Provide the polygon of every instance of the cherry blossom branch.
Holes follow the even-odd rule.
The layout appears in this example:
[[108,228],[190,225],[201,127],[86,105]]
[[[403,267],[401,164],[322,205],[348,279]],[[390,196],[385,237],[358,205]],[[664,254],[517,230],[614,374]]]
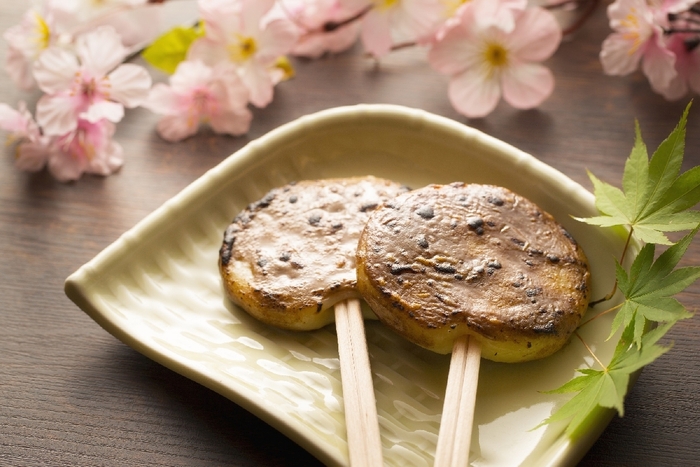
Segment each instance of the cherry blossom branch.
[[689,11],[685,11],[687,12],[675,13],[668,13],[667,17],[669,21],[674,22],[672,21],[682,20],[686,22],[696,24],[700,24],[700,19],[697,19],[693,16],[687,17],[689,16],[683,16],[684,13],[688,13],[692,15],[693,13]]
[[310,27],[299,20],[298,16],[291,12],[283,0],[278,2],[278,4],[292,22],[299,27],[309,33],[326,33],[333,32],[343,27],[353,23],[363,17],[374,8],[374,5],[369,5],[355,14],[343,20],[333,20],[323,23],[321,27]]
[[331,32],[336,30],[339,28],[352,23],[360,19],[370,11],[375,6],[370,5],[353,16],[344,20],[340,21],[331,21],[324,24],[321,29],[324,32]]
[[695,29],[693,28],[664,28],[663,30],[664,34],[669,35],[675,33],[689,33],[700,34],[700,28]]
[[691,52],[692,51],[699,46],[700,46],[700,37],[694,37],[696,38],[686,39],[685,42],[685,46],[687,50],[687,51]]
[[679,21],[683,21],[687,23],[700,24],[700,18],[696,18],[700,13],[700,4],[695,4],[687,10],[679,12],[671,12],[667,14],[669,22]]

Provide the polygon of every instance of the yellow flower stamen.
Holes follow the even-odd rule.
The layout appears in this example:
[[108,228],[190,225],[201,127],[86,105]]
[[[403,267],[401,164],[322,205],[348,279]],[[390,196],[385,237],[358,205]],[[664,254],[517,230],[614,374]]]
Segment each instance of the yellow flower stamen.
[[640,30],[639,19],[635,8],[631,8],[630,11],[624,19],[620,21],[620,25],[626,30],[623,34],[623,38],[633,43],[628,53],[630,55],[634,54],[642,44],[642,40],[640,34]]
[[484,51],[484,61],[487,67],[487,72],[490,77],[499,69],[507,65],[508,61],[508,52],[500,43],[488,43]]
[[80,129],[77,135],[78,141],[77,143],[79,147],[83,152],[89,162],[94,158],[96,154],[96,150],[93,144],[87,138],[84,130]]
[[103,98],[106,99],[110,99],[111,89],[111,84],[109,76],[105,76],[101,78],[99,87]]
[[187,126],[192,127],[200,123],[208,123],[210,117],[204,112],[207,110],[207,106],[209,102],[208,94],[203,91],[197,91],[193,97],[193,103],[190,107],[187,118]]
[[34,12],[34,18],[36,22],[34,32],[33,42],[37,45],[37,50],[42,51],[49,47],[51,33],[50,29],[47,23],[44,19],[38,12]]
[[445,16],[449,18],[453,16],[462,5],[472,0],[442,0],[442,2],[445,6]]
[[258,46],[254,38],[250,37],[239,37],[236,42],[228,46],[229,57],[233,62],[240,63],[246,61],[252,57],[257,51]]
[[279,70],[283,73],[282,80],[287,80],[293,78],[295,75],[295,71],[291,63],[287,57],[281,56],[275,61],[274,68]]
[[8,134],[6,137],[5,143],[5,147],[8,147],[12,145],[20,139],[17,135],[13,134]]
[[384,10],[389,9],[399,2],[401,0],[374,0],[375,7],[381,10]]

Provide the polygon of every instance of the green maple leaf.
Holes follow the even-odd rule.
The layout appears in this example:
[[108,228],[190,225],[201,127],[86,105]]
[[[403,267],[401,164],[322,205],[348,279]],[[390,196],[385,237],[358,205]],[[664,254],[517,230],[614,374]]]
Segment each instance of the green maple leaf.
[[691,233],[665,251],[654,262],[655,244],[648,244],[643,247],[631,266],[628,274],[618,262],[617,267],[617,276],[618,286],[626,298],[612,323],[611,336],[621,326],[633,328],[633,341],[639,346],[648,322],[674,322],[692,316],[674,296],[700,278],[700,266],[675,269],[698,230],[697,226]]
[[[675,129],[649,159],[638,124],[636,130],[635,144],[625,165],[621,189],[605,183],[589,173],[595,189],[596,206],[601,215],[578,220],[603,227],[627,226],[646,244],[637,255],[628,271],[618,262],[616,266],[616,286],[625,295],[611,326],[610,336],[624,328],[611,360],[606,367],[588,346],[584,343],[602,369],[585,368],[577,370],[578,376],[549,393],[577,393],[540,425],[567,420],[566,434],[572,436],[586,428],[593,415],[601,409],[615,409],[621,417],[624,413],[624,401],[631,379],[636,372],[668,351],[669,347],[660,346],[656,343],[678,320],[690,317],[690,313],[673,296],[686,288],[700,277],[700,266],[676,268],[700,227],[700,212],[689,210],[700,201],[700,165],[680,174],[685,144],[685,129],[689,104]],[[665,232],[694,230],[675,244],[666,237]],[[655,259],[655,244],[672,245]]]
[[640,240],[646,243],[672,244],[663,232],[681,231],[693,229],[700,221],[700,212],[688,210],[700,202],[700,166],[695,167],[679,175],[684,154],[687,115],[691,104],[688,104],[678,124],[668,138],[662,142],[649,160],[647,149],[643,141],[638,122],[636,126],[636,134],[634,146],[624,168],[622,184],[622,190],[603,182],[589,172],[589,176],[594,186],[596,206],[602,215],[588,218],[577,219],[590,224],[607,227],[614,226],[630,226]]
[[655,360],[671,349],[657,344],[658,340],[669,330],[673,323],[667,323],[646,333],[642,338],[639,346],[634,343],[634,329],[633,325],[628,326],[625,330],[609,365],[600,370],[588,369],[582,369],[576,370],[582,374],[549,393],[565,393],[578,392],[573,397],[543,422],[540,426],[557,421],[569,420],[565,433],[570,436],[583,426],[591,414],[599,407],[616,410],[620,416],[624,416],[624,400],[629,386],[630,380],[634,373]]
[[165,33],[159,37],[148,47],[142,52],[142,57],[151,65],[169,74],[174,73],[179,63],[185,60],[188,49],[193,42],[204,34],[203,28],[197,27],[184,27],[178,26]]

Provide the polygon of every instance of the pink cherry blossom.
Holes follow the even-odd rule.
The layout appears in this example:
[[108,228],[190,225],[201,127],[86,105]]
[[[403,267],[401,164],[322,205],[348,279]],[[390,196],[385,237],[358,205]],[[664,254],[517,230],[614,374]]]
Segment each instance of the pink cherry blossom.
[[695,6],[695,0],[650,0],[650,5],[654,14],[655,21],[664,30],[663,43],[666,50],[674,56],[673,68],[676,74],[666,86],[655,86],[652,82],[652,88],[669,100],[676,100],[686,95],[689,90],[700,93],[700,35],[697,31],[700,18],[700,14],[690,9]]
[[672,34],[667,40],[667,48],[674,54],[675,58],[674,68],[676,72],[675,78],[663,89],[655,90],[664,96],[668,100],[676,100],[685,96],[689,90],[700,94],[700,47],[698,47],[698,36],[690,34]]
[[59,181],[70,181],[79,179],[83,173],[88,173],[106,176],[116,172],[123,164],[123,150],[121,146],[112,140],[116,125],[105,119],[94,121],[79,119],[75,129],[54,139],[51,144],[47,164],[49,172]]
[[275,0],[242,0],[227,3],[219,0],[200,1],[201,16],[205,19],[206,36],[193,42],[188,52],[188,60],[200,60],[210,66],[223,62],[229,62],[235,65],[237,73],[250,92],[250,102],[257,107],[264,107],[272,101],[275,78],[278,74],[274,68],[275,62],[291,50],[297,38],[297,30],[288,19],[276,18],[266,21],[265,16],[272,8]]
[[124,107],[131,108],[140,105],[147,97],[151,82],[150,76],[144,68],[133,64],[120,64],[125,57],[126,51],[114,29],[108,26],[103,26],[76,39],[76,54],[60,48],[51,48],[42,53],[36,63],[34,74],[40,89],[48,94],[40,99],[37,105],[37,120],[47,135],[62,135],[77,129],[79,117],[94,123],[103,119],[115,122],[120,121],[124,114]]
[[647,0],[647,4],[655,14],[657,23],[662,24],[666,22],[668,13],[678,13],[687,11],[697,3],[697,0]]
[[366,50],[376,57],[381,57],[389,53],[394,45],[419,41],[423,37],[428,36],[435,32],[444,20],[444,7],[440,2],[433,0],[373,0],[369,1],[345,0],[348,8],[354,7],[355,11],[362,11],[362,9],[368,9],[362,20],[361,40]]
[[48,159],[49,153],[49,138],[42,136],[41,131],[28,110],[24,102],[20,102],[17,111],[4,103],[0,103],[0,129],[10,133],[8,141],[18,141],[15,153],[15,165],[18,169],[26,171],[35,172],[41,170],[45,165]]
[[248,131],[252,117],[251,112],[247,109],[248,91],[238,77],[232,64],[222,63],[212,68],[199,61],[185,61],[179,65],[174,75],[171,76],[169,86],[162,83],[156,84],[151,91],[149,99],[145,106],[155,112],[166,116],[157,124],[157,132],[167,141],[178,141],[196,133],[202,123],[208,123],[215,132],[236,135],[244,134]]
[[646,0],[617,0],[607,8],[610,21],[610,27],[615,31],[604,40],[600,56],[605,74],[622,76],[637,70],[641,60],[643,72],[649,80],[652,87],[658,92],[662,92],[667,89],[676,76],[674,54],[665,46],[662,25],[655,21],[655,12],[649,5]]
[[[312,58],[317,58],[326,53],[338,53],[351,47],[358,40],[360,29],[360,22],[354,18],[353,12],[344,6],[340,0],[283,0],[276,3],[271,15],[289,18],[299,29],[299,38],[290,53],[294,55]],[[328,25],[333,25],[329,30]]]
[[32,71],[33,63],[39,56],[44,51],[56,40],[56,33],[51,12],[33,8],[26,12],[20,24],[12,27],[5,32],[3,36],[9,45],[6,58],[5,69],[13,81],[20,89],[27,90],[31,89],[36,85]]
[[[501,0],[492,2],[481,6],[483,15],[482,21],[486,21],[498,26],[506,32],[511,32],[514,27],[514,21],[513,10],[524,10],[527,6],[527,0]],[[429,45],[444,38],[445,33],[461,21],[462,10],[467,7],[469,0],[442,0],[444,18],[442,24],[436,29],[434,34],[421,37],[418,42],[422,45]],[[481,27],[487,27],[488,24],[482,23]]]
[[20,170],[36,172],[46,167],[53,176],[60,181],[77,180],[84,172],[108,176],[123,165],[122,147],[111,139],[115,130],[115,125],[105,119],[95,122],[79,119],[74,130],[60,136],[50,137],[43,134],[22,101],[16,110],[5,104],[0,104],[0,129],[10,132],[10,139],[18,141],[15,153],[15,166]]
[[554,87],[554,79],[550,70],[538,63],[550,57],[556,50],[561,40],[561,30],[552,14],[541,8],[511,9],[513,29],[509,31],[509,23],[496,21],[496,15],[504,15],[505,10],[495,7],[490,3],[498,0],[473,0],[460,10],[458,20],[430,50],[428,60],[435,69],[450,76],[448,95],[454,107],[461,113],[469,117],[483,117],[494,109],[502,95],[504,100],[514,107],[522,109],[537,107],[550,95]]
[[21,101],[16,110],[4,103],[0,103],[0,129],[10,132],[14,138],[19,138],[37,140],[41,135],[40,129],[32,117],[26,106],[25,102]]

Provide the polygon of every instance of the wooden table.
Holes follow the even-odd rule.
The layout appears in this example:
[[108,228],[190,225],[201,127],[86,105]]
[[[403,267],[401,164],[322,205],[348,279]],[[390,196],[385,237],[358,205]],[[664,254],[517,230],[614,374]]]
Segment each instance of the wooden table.
[[[537,110],[518,111],[502,104],[486,119],[468,120],[455,112],[446,98],[446,80],[428,67],[420,51],[403,50],[377,63],[356,50],[315,61],[294,60],[297,78],[277,86],[274,101],[267,108],[255,110],[249,134],[240,138],[219,136],[207,131],[176,145],[164,142],[153,132],[158,117],[143,109],[131,110],[118,126],[116,138],[125,148],[126,164],[118,174],[107,178],[87,176],[76,183],[56,183],[48,173],[28,174],[14,169],[12,149],[6,148],[0,161],[0,440],[0,465],[14,466],[277,465],[314,465],[318,462],[292,442],[232,402],[159,365],[119,342],[79,310],[63,293],[63,279],[164,202],[246,143],[297,117],[331,107],[359,103],[389,103],[421,108],[475,127],[531,153],[590,189],[586,169],[617,185],[633,142],[635,117],[639,122],[648,146],[654,149],[675,125],[689,99],[670,103],[653,93],[641,73],[623,79],[604,76],[598,58],[601,43],[609,31],[604,9],[600,8],[575,36],[565,41],[549,63],[557,78],[556,93]],[[588,466],[691,466],[700,463],[700,320],[696,318],[679,323],[668,336],[675,343],[672,351],[644,370],[627,399],[625,418],[615,419],[579,465]],[[685,170],[700,163],[700,109],[697,102],[689,119]],[[39,93],[20,93],[3,73],[0,77],[0,100],[14,106],[22,98],[33,108]],[[0,3],[0,27],[2,31],[19,21],[25,7],[23,2]],[[693,285],[679,297],[691,311],[700,307],[700,284]],[[700,241],[695,241],[682,265],[700,264]]]

